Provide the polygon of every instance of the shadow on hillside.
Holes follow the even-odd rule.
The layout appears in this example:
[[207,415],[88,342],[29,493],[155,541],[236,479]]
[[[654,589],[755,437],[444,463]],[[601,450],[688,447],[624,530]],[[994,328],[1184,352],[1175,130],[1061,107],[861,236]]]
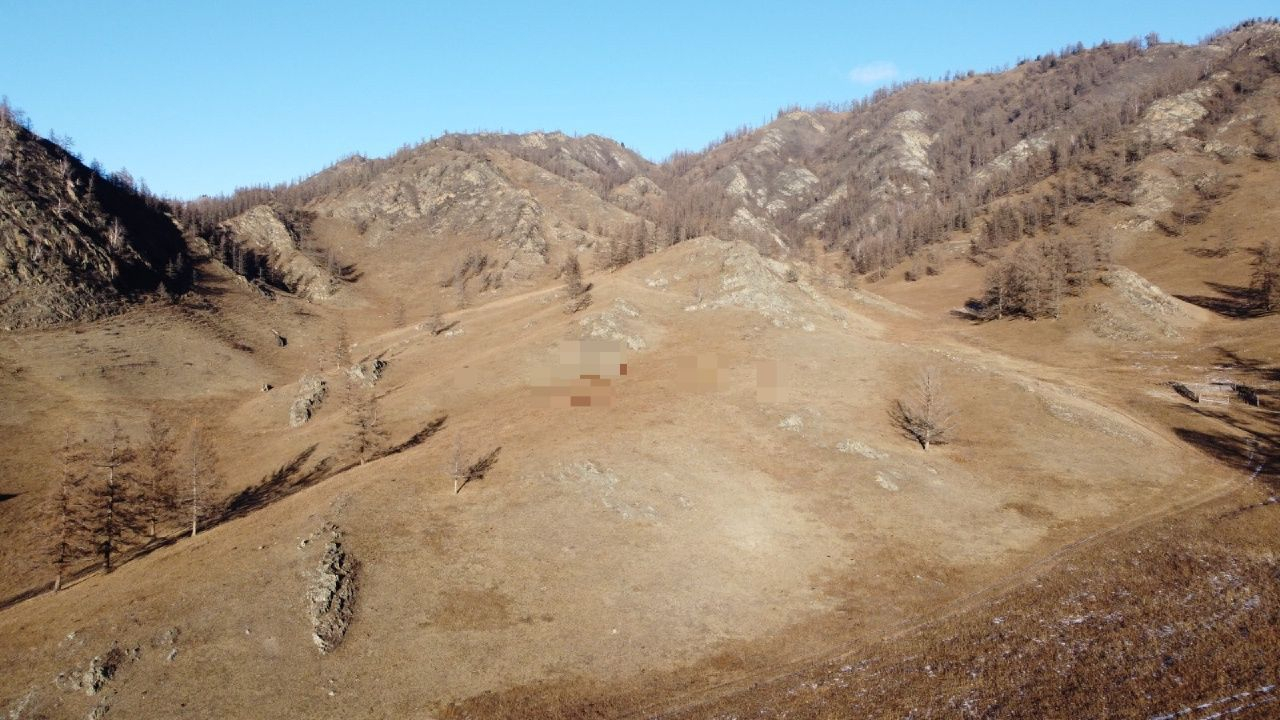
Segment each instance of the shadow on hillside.
[[0,493],[0,502],[4,502],[12,499],[18,496],[20,494],[13,493],[15,494],[7,493]]
[[[239,492],[222,504],[222,510],[208,520],[201,528],[202,532],[253,512],[355,467],[355,462],[335,468],[333,457],[324,457],[309,469],[304,471],[307,462],[314,456],[318,446],[313,445],[299,453],[258,483]],[[189,536],[189,530],[185,528],[170,534],[150,539],[147,543],[120,553],[117,558],[117,569],[128,562],[174,544]],[[420,445],[443,429],[447,421],[447,415],[440,415],[404,441],[378,454],[373,460],[388,457]],[[49,583],[22,591],[0,600],[0,611],[51,591],[53,586]],[[466,481],[482,479],[495,464],[501,448],[498,447],[469,467]],[[95,562],[65,574],[62,586],[65,589],[99,571],[102,566],[101,562]],[[0,499],[6,500],[17,495],[0,495]]]
[[1268,487],[1272,494],[1280,491],[1280,434],[1280,415],[1273,410],[1280,401],[1276,392],[1259,386],[1280,382],[1280,368],[1247,358],[1225,348],[1216,347],[1222,369],[1242,377],[1243,383],[1255,391],[1260,407],[1254,407],[1233,398],[1231,404],[1210,407],[1185,405],[1187,411],[1208,420],[1220,429],[1210,430],[1179,427],[1174,430],[1179,438],[1226,465],[1245,473]]
[[323,458],[307,472],[302,472],[302,468],[315,452],[318,446],[312,445],[258,483],[243,490],[227,501],[217,523],[225,522],[248,513],[284,498],[325,478],[331,464],[331,458]]
[[[1230,369],[1245,373],[1252,383],[1265,382],[1280,383],[1280,365],[1270,366],[1262,361],[1247,358],[1233,351],[1216,345],[1214,349],[1219,355],[1221,364],[1226,366]],[[1275,391],[1259,389],[1260,394],[1267,397],[1276,397]]]
[[349,283],[356,283],[362,278],[363,274],[354,263],[338,265],[333,271],[334,276],[341,281]]
[[496,464],[502,448],[499,446],[470,465],[466,470],[461,483],[459,486],[459,491],[468,484],[474,481],[482,480]]
[[1251,288],[1214,282],[1205,282],[1209,287],[1222,294],[1217,296],[1201,295],[1174,295],[1179,299],[1206,309],[1228,318],[1243,319],[1258,317],[1268,313],[1260,307],[1255,293]]
[[449,415],[445,414],[434,419],[407,440],[384,451],[375,456],[375,459],[394,455],[417,446],[421,444],[439,432],[446,424]]
[[455,320],[442,325],[430,332],[434,336],[442,334],[451,330],[460,324],[460,321]]

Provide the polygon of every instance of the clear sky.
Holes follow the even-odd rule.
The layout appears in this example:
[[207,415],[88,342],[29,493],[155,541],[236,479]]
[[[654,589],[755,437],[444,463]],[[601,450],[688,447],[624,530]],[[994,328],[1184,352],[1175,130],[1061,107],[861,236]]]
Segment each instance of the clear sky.
[[28,114],[36,131],[73,137],[75,152],[114,171],[124,167],[162,194],[184,198],[305,176],[354,151],[375,156],[446,131],[558,129],[570,133],[607,135],[657,161],[677,149],[698,149],[732,128],[766,122],[780,106],[848,101],[892,80],[940,76],[948,70],[985,70],[1080,41],[1122,40],[1156,31],[1165,39],[1189,42],[1248,17],[1280,13],[1276,0],[1052,2],[752,2],[747,0],[548,3],[471,1],[427,2],[243,0],[0,0],[0,93]]

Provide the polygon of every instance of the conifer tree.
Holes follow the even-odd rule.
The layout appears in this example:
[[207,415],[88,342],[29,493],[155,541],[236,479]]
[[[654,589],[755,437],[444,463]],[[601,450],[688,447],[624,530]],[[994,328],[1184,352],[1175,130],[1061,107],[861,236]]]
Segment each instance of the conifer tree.
[[141,508],[148,525],[148,537],[155,539],[158,525],[173,517],[177,506],[178,485],[176,467],[177,449],[171,428],[161,416],[153,414],[148,421],[147,432],[142,450],[142,461],[139,476],[142,502]]
[[187,475],[181,495],[182,503],[191,523],[191,536],[195,537],[202,521],[206,521],[211,516],[215,503],[215,494],[222,487],[223,483],[216,469],[216,454],[211,441],[199,425],[192,429],[187,448]]
[[349,432],[347,442],[347,449],[358,461],[361,466],[384,447],[388,435],[381,423],[379,416],[376,397],[372,388],[361,386],[352,382],[348,392]]
[[55,574],[53,592],[60,590],[64,579],[74,562],[85,555],[87,549],[84,516],[84,493],[86,453],[82,443],[77,443],[68,435],[59,453],[62,468],[45,499],[43,510],[44,547],[45,557]]
[[142,534],[144,515],[141,510],[135,472],[136,453],[130,445],[118,422],[114,421],[110,436],[98,457],[91,460],[92,478],[86,483],[84,525],[89,544],[102,559],[104,570],[109,573],[114,569],[115,558]]

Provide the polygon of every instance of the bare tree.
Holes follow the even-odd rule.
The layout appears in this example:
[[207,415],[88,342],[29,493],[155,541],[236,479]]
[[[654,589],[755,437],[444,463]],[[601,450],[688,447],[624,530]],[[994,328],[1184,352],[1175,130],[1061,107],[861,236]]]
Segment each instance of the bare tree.
[[214,496],[223,483],[215,468],[216,458],[215,449],[202,428],[197,425],[192,431],[188,442],[187,455],[188,476],[182,499],[191,519],[191,536],[195,537],[199,529],[200,522],[208,518],[215,503]]
[[468,277],[465,275],[458,275],[453,282],[453,286],[455,297],[455,307],[459,310],[466,309],[469,305],[467,290]]
[[136,454],[132,449],[118,422],[112,422],[112,432],[101,455],[91,465],[101,471],[96,481],[86,483],[85,530],[92,548],[102,557],[104,569],[108,573],[113,570],[113,558],[132,541],[141,535],[142,521],[133,471]]
[[440,310],[438,302],[433,304],[428,320],[428,328],[433,337],[443,332],[446,327],[446,323],[442,311]]
[[148,525],[148,536],[154,539],[157,535],[157,526],[172,517],[177,508],[178,494],[175,465],[177,449],[171,428],[162,417],[153,413],[148,421],[141,459],[140,484],[142,492],[141,508]]
[[1268,312],[1280,309],[1280,244],[1267,239],[1260,247],[1253,262],[1253,274],[1251,282],[1251,287],[1254,292],[1260,307]]
[[62,466],[60,474],[45,499],[42,518],[45,541],[44,546],[45,556],[55,573],[53,592],[60,590],[64,577],[74,562],[85,554],[88,549],[86,545],[86,529],[83,522],[85,469],[86,454],[82,446],[74,442],[69,433],[59,453]]
[[123,247],[127,234],[123,226],[118,218],[112,220],[107,229],[106,236],[109,246],[113,249],[118,250]]
[[461,488],[467,481],[468,467],[463,451],[461,435],[455,433],[453,450],[449,461],[446,467],[447,471],[453,482],[453,489],[455,494],[459,493]]
[[932,444],[946,442],[956,427],[957,413],[946,396],[940,374],[936,368],[928,367],[919,372],[912,394],[907,398],[896,402],[891,414],[894,421],[904,432],[915,439],[926,452]]
[[347,328],[345,324],[340,324],[337,330],[337,334],[331,352],[331,358],[339,372],[343,372],[351,365],[350,338]]
[[360,465],[364,465],[368,459],[384,447],[388,434],[382,425],[378,414],[377,399],[372,388],[363,387],[353,383],[348,392],[349,432],[347,443],[347,448],[357,459]]

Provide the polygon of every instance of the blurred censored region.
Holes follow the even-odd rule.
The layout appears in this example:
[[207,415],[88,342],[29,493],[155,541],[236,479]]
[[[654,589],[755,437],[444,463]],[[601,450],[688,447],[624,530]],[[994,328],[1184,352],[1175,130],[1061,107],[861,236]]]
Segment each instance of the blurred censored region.
[[[614,401],[615,381],[630,373],[625,345],[619,341],[590,339],[565,341],[558,346],[553,361],[538,373],[533,384],[533,395],[536,401],[548,407],[610,407]],[[730,390],[732,377],[742,377],[741,368],[731,368],[726,359],[715,353],[674,356],[674,384],[680,392],[691,394],[708,394]],[[787,401],[791,384],[788,370],[784,364],[774,360],[760,360],[754,363],[754,388],[756,401],[760,403],[778,403]]]
[[696,355],[682,356],[676,358],[676,377],[677,387],[683,391],[695,393],[706,393],[713,392],[723,389],[724,383],[724,371],[722,359],[716,353],[701,353]]
[[606,407],[612,404],[613,382],[628,373],[624,345],[619,342],[608,340],[577,340],[563,342],[558,349],[556,359],[534,384],[534,397],[552,407]]

